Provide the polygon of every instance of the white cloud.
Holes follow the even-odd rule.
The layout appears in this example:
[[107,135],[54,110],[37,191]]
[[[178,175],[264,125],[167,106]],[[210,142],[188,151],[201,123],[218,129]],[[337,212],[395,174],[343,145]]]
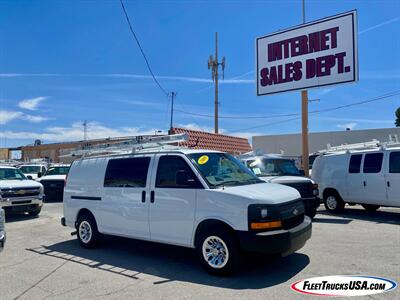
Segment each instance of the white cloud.
[[25,114],[21,112],[17,111],[14,111],[0,110],[0,124],[6,124],[11,121],[16,120],[23,120],[34,123],[38,123],[44,121],[49,120],[49,118],[37,115],[33,115]]
[[0,124],[5,124],[11,121],[19,118],[23,115],[21,112],[11,111],[4,110],[0,110]]
[[[178,124],[176,127],[188,129],[188,130],[203,131],[207,132],[212,133],[214,132],[214,128],[209,126],[202,126],[195,123],[189,123],[187,124]],[[220,133],[222,133],[226,131],[220,128]]]
[[37,98],[25,99],[23,100],[18,103],[18,106],[21,108],[33,111],[36,110],[40,103],[46,99],[48,97],[35,97]]
[[[9,139],[29,139],[33,140],[38,139],[48,142],[61,142],[83,140],[83,128],[82,123],[77,122],[68,127],[48,127],[43,132],[13,131],[0,131],[0,137],[6,137]],[[89,139],[98,139],[111,137],[134,136],[139,135],[154,134],[155,129],[149,130],[144,130],[134,127],[130,127],[110,128],[95,122],[89,122],[87,134]]]
[[46,117],[41,116],[27,115],[29,114],[23,114],[20,118],[27,121],[34,123],[38,123],[51,119]]
[[348,129],[353,130],[358,124],[355,122],[352,122],[348,123],[335,125],[339,128],[345,129],[350,128]]

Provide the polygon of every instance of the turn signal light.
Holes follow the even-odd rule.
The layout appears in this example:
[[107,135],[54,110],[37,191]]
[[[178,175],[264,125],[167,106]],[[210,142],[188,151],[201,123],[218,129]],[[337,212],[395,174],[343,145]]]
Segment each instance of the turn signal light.
[[250,225],[251,229],[255,230],[266,229],[281,228],[282,226],[282,222],[280,221],[271,221],[269,222],[263,222],[251,223]]

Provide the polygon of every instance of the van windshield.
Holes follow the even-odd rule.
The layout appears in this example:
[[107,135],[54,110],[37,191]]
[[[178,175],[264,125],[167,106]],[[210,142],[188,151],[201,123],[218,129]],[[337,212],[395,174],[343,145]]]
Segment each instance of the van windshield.
[[21,166],[20,169],[24,174],[26,174],[39,173],[40,171],[40,166]]
[[292,160],[286,159],[270,159],[265,158],[259,159],[249,160],[246,162],[248,167],[259,177],[266,176],[282,176],[286,175],[293,176],[300,176],[302,175]]
[[50,167],[46,173],[45,175],[66,175],[68,173],[69,169],[69,167],[65,166],[61,166],[59,167]]
[[259,179],[247,168],[239,161],[231,155],[224,153],[197,153],[188,155],[192,162],[197,168],[201,174],[212,188],[216,188],[222,186],[232,186],[254,184],[264,182]]

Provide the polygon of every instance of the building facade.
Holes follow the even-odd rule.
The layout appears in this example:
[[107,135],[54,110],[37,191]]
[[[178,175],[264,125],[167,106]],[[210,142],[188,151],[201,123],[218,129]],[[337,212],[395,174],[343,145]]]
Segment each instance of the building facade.
[[[321,132],[309,133],[309,148],[311,153],[321,150],[326,149],[327,145],[336,146],[344,144],[361,143],[370,141],[374,139],[384,142],[397,138],[400,142],[400,128],[385,128],[381,129],[352,130],[346,131]],[[252,142],[253,150],[260,150],[266,153],[282,153],[286,156],[301,156],[302,146],[301,134],[285,134],[281,135],[252,136]]]

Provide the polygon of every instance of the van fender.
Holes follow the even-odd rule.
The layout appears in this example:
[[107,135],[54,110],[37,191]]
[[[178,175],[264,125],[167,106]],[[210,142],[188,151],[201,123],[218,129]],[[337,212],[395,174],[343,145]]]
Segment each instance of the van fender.
[[233,224],[229,221],[223,218],[215,216],[208,216],[210,217],[205,217],[201,219],[197,220],[195,220],[195,223],[193,227],[192,237],[190,243],[191,247],[195,248],[196,235],[197,235],[199,229],[204,226],[213,226],[213,223],[217,225],[218,223],[222,225],[224,225],[228,227],[233,231],[237,230]]

